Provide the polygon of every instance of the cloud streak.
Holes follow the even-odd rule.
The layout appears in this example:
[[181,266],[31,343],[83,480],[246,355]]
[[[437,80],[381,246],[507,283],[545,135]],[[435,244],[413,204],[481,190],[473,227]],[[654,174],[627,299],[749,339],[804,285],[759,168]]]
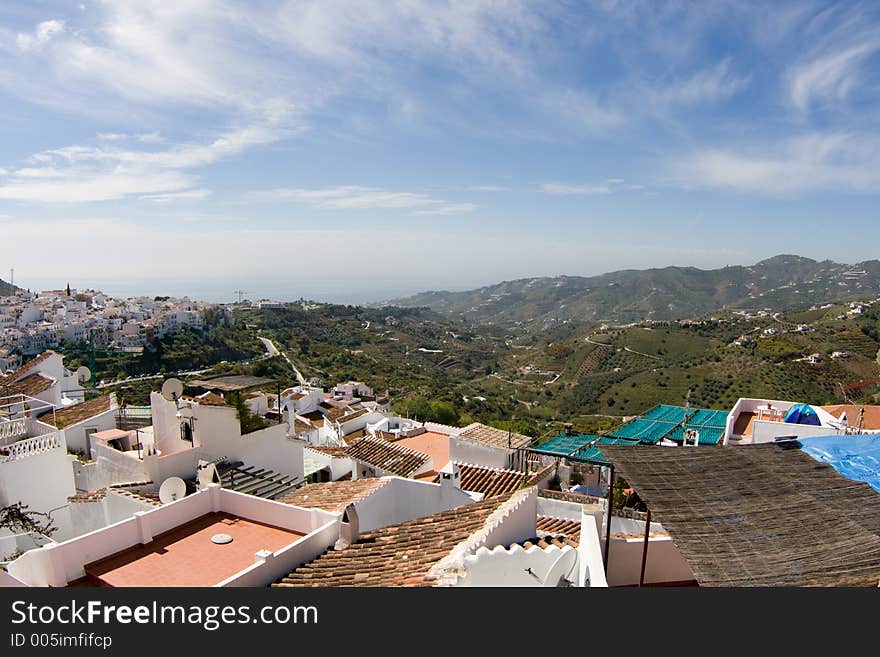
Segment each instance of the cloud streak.
[[432,197],[422,193],[389,191],[381,188],[358,186],[341,186],[332,188],[307,189],[301,188],[279,188],[260,194],[260,197],[275,200],[292,201],[323,209],[340,210],[368,210],[381,209],[410,210],[413,215],[433,215],[467,213],[475,210],[477,206],[471,203],[455,203]]
[[680,184],[686,187],[723,189],[776,196],[797,196],[807,193],[828,190],[875,194],[880,187],[880,140],[871,135],[839,133],[812,133],[777,144],[772,143],[759,150],[742,151],[718,149],[706,149],[691,154],[680,162],[670,164]]

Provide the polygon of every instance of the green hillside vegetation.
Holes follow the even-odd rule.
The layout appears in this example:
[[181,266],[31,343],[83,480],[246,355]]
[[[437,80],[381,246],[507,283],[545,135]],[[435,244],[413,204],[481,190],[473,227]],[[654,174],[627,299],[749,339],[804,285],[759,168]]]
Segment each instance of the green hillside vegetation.
[[848,265],[782,254],[749,267],[735,266],[703,271],[692,267],[671,267],[641,271],[627,270],[590,277],[570,277],[521,279],[463,292],[427,292],[393,301],[394,305],[409,307],[425,306],[451,317],[471,322],[498,324],[512,330],[541,333],[549,327],[566,321],[624,323],[648,320],[671,320],[701,316],[728,308],[752,309],[769,307],[778,310],[806,310],[820,298],[824,302],[843,302],[880,293],[880,260]]
[[[880,386],[858,384],[880,376],[880,304],[871,305],[863,316],[848,315],[849,305],[818,308],[825,300],[819,295],[810,308],[749,318],[731,310],[715,311],[689,322],[649,321],[624,326],[571,320],[556,322],[539,331],[461,321],[425,308],[370,308],[299,302],[280,309],[235,309],[235,327],[214,325],[205,333],[187,332],[160,342],[141,356],[98,353],[99,379],[213,366],[211,374],[227,372],[268,376],[286,387],[296,381],[284,358],[256,358],[265,352],[259,336],[270,338],[290,357],[305,376],[318,378],[328,385],[348,379],[363,380],[379,394],[390,392],[395,411],[421,419],[460,425],[476,420],[535,436],[555,434],[569,421],[580,431],[606,431],[659,403],[682,404],[689,395],[691,405],[727,410],[743,395],[816,403],[873,402]],[[130,403],[144,403],[150,390],[161,386],[161,378],[143,382],[125,382],[123,390]],[[68,365],[87,364],[88,351],[70,345]],[[831,359],[834,351],[845,351],[848,358]],[[773,327],[779,334],[763,337],[764,330]],[[819,355],[819,363],[806,362],[811,353]],[[750,338],[740,346],[733,344],[741,335]],[[797,265],[813,271],[810,261]]]

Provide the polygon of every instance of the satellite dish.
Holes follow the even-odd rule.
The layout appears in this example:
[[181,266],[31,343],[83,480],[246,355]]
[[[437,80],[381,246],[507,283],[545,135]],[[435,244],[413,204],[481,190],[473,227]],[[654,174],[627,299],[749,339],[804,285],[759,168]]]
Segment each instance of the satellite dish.
[[89,368],[85,366],[80,366],[76,371],[76,375],[78,382],[83,383],[89,381],[91,378],[92,374]]
[[544,578],[543,587],[557,587],[561,585],[564,580],[569,580],[569,575],[574,569],[577,563],[577,552],[573,549],[563,552],[551,566]]
[[170,378],[163,383],[161,393],[164,398],[170,401],[175,401],[182,395],[184,387],[182,382],[178,379],[174,378]]
[[183,479],[176,477],[170,477],[163,482],[159,490],[159,498],[163,505],[183,498],[186,493],[186,484]]

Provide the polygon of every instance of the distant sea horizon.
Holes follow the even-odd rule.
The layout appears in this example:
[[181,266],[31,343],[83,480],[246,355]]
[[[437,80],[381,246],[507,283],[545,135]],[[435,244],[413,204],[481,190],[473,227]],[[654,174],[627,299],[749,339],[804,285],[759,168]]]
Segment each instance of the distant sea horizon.
[[[193,300],[221,304],[238,302],[237,290],[243,290],[242,300],[256,301],[266,299],[288,302],[297,301],[301,299],[336,304],[360,305],[377,303],[434,289],[462,290],[473,289],[468,286],[440,286],[430,287],[386,286],[368,289],[341,289],[344,285],[330,285],[323,287],[312,285],[303,286],[295,281],[240,281],[238,285],[225,281],[191,281],[152,279],[129,281],[84,278],[80,279],[72,278],[69,282],[71,288],[79,290],[94,289],[115,298],[168,296],[178,298],[187,297]],[[15,281],[17,286],[36,291],[65,288],[69,281],[37,279]]]

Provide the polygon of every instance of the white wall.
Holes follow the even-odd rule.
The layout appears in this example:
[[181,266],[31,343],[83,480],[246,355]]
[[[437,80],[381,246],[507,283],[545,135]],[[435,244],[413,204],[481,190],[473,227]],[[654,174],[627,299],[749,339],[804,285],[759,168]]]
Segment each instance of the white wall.
[[[155,444],[162,454],[170,454],[174,452],[192,449],[194,444],[198,444],[198,439],[194,440],[193,444],[181,439],[181,419],[177,418],[178,408],[175,402],[167,400],[160,394],[152,392],[150,398],[153,431]],[[182,415],[191,415],[188,405],[181,410]]]
[[456,436],[450,436],[449,453],[450,460],[461,463],[467,463],[487,467],[509,469],[513,453],[505,448],[498,448],[472,441]]
[[[27,552],[7,566],[11,575],[31,586],[62,586],[85,575],[85,565],[142,543],[151,541],[153,537],[211,512],[224,512],[306,534],[322,528],[321,536],[327,542],[305,542],[309,551],[316,550],[315,555],[332,545],[338,536],[338,521],[339,515],[315,509],[305,509],[224,490],[215,484],[210,488],[95,531],[58,544]],[[306,554],[306,550],[288,555],[297,558]],[[267,586],[274,578],[259,583]]]
[[[670,537],[649,538],[645,577],[645,583],[663,583],[688,582],[694,579],[693,573]],[[618,539],[612,538],[608,561],[607,581],[609,586],[637,586],[639,581],[644,542],[642,538]]]
[[752,440],[753,444],[772,442],[777,438],[786,437],[806,438],[812,436],[825,436],[843,434],[842,430],[835,429],[828,427],[781,422],[761,421],[756,420],[753,425]]
[[[52,443],[56,446],[0,463],[0,505],[4,506],[20,502],[27,505],[30,511],[46,513],[52,512],[53,523],[58,527],[58,536],[68,536],[71,529],[69,515],[63,508],[67,506],[67,498],[75,494],[73,471],[71,458],[68,454],[63,436],[60,432],[54,435],[58,439]],[[18,444],[27,442],[22,440]]]
[[561,558],[571,559],[571,568],[567,574],[570,581],[576,581],[578,574],[578,553],[572,546],[561,547],[553,546],[544,549],[534,546],[527,549],[515,544],[512,548],[506,549],[501,545],[491,550],[481,546],[475,554],[465,557],[466,572],[456,586],[465,587],[544,587],[546,578],[551,567]]
[[88,430],[93,429],[98,432],[116,428],[115,420],[117,411],[115,405],[111,405],[109,410],[77,424],[63,428],[68,449],[79,451],[89,457],[89,451],[87,447],[86,435]]
[[5,588],[26,587],[27,585],[22,582],[3,570],[0,570],[0,588]]
[[394,476],[373,494],[355,504],[358,515],[359,531],[365,532],[423,517],[462,506],[474,502],[471,497],[459,489],[452,486],[418,481]]
[[139,459],[125,454],[98,441],[94,441],[92,447],[92,455],[97,464],[97,478],[100,487],[117,483],[129,483],[146,481],[150,479],[145,462]]

